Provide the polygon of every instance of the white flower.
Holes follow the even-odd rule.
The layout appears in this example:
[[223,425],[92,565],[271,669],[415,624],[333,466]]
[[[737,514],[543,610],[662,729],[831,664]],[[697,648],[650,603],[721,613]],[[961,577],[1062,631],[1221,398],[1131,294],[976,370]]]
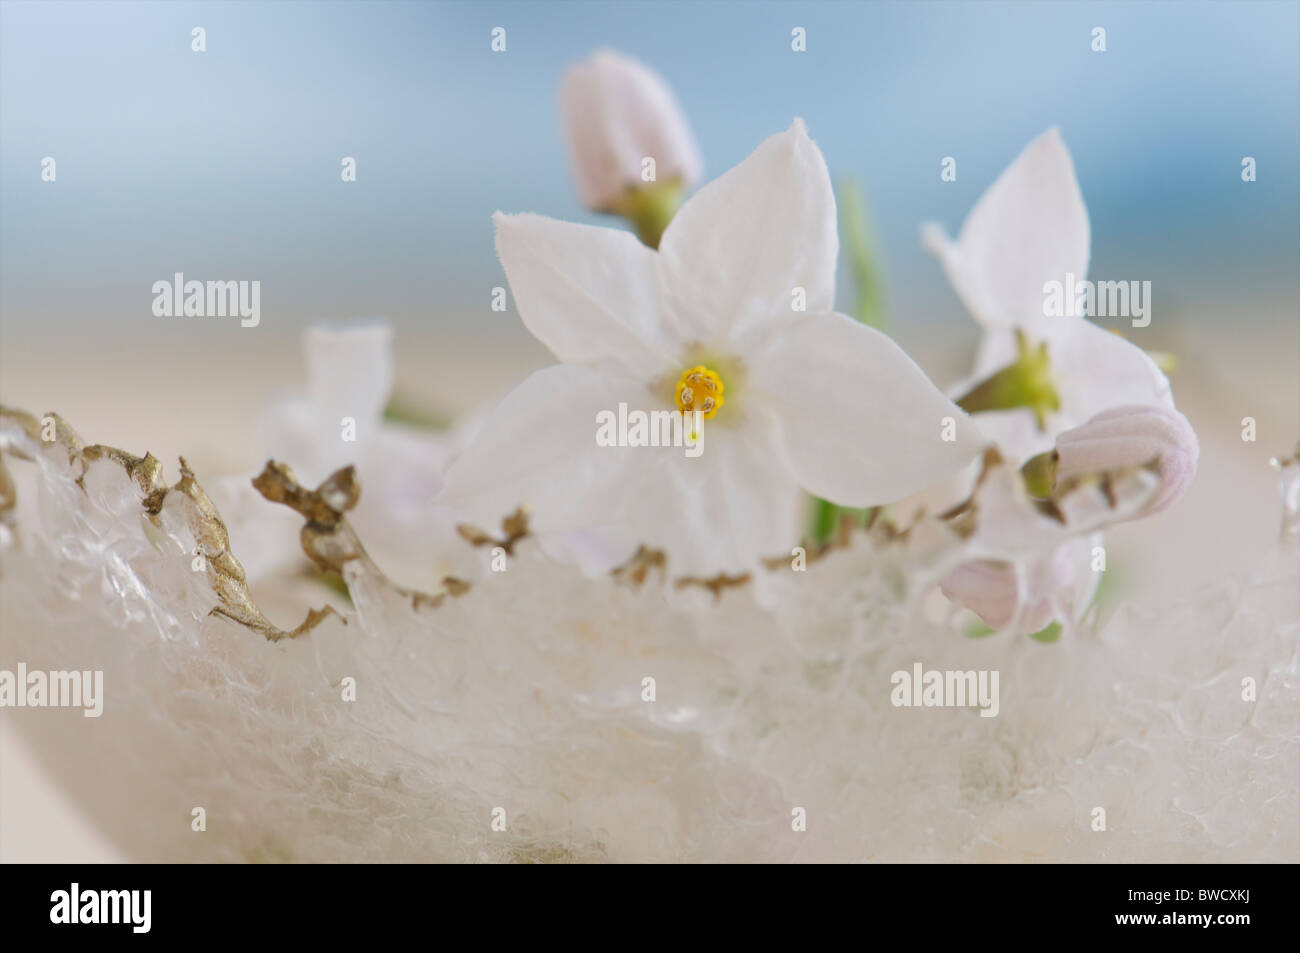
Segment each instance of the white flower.
[[[1167,378],[1143,350],[1078,315],[1048,316],[1044,308],[1047,282],[1085,281],[1090,255],[1090,224],[1071,158],[1055,127],[1032,141],[983,195],[967,217],[955,244],[934,224],[924,227],[925,246],[938,256],[957,294],[985,331],[971,378],[957,388],[963,390],[1011,363],[1017,354],[1015,330],[1023,331],[1033,346],[1045,344],[1059,407],[1041,428],[1029,409],[980,413],[979,426],[1016,464],[1053,447],[1056,436],[1122,406],[1156,408],[1176,416]],[[1031,631],[1050,618],[1067,618],[1059,606],[1081,607],[1073,566],[1077,540],[1021,562],[975,561],[960,566],[941,583],[945,594],[975,610],[989,625]],[[996,519],[992,513],[984,513],[986,524]]]
[[677,99],[662,78],[641,63],[612,51],[598,50],[588,62],[572,65],[566,75],[561,88],[561,106],[579,192],[584,204],[596,210],[609,210],[629,187],[643,186],[643,159],[654,158],[656,181],[678,180],[687,188],[699,181],[702,164],[698,148]]
[[970,560],[959,565],[940,582],[941,591],[952,601],[974,612],[990,627],[1019,634],[1037,633],[1053,622],[1071,623],[1077,621],[1087,609],[1096,591],[1101,575],[1091,569],[1093,548],[1100,544],[1100,533],[1076,538],[1045,554],[1018,563],[993,559]]
[[[1040,512],[1026,493],[1025,482],[1004,466],[975,490],[976,527],[969,544],[981,554],[958,565],[941,580],[940,589],[951,600],[973,611],[993,628],[1033,633],[1052,621],[1072,622],[1081,617],[1094,593],[1099,573],[1089,564],[1102,539],[1100,529],[1111,524],[1150,516],[1172,505],[1186,491],[1196,473],[1199,449],[1196,433],[1183,415],[1165,407],[1131,406],[1106,410],[1085,424],[1059,435],[1053,454],[1043,456],[1051,490],[1066,493],[1051,518]],[[1116,482],[1094,484],[1089,492],[1071,492],[1068,484],[1078,478],[1094,477],[1106,473]]]
[[[488,417],[478,438],[450,467],[441,499],[481,526],[492,526],[521,503],[530,507],[537,531],[621,528],[629,540],[666,549],[675,575],[748,570],[763,556],[784,553],[797,539],[798,486],[841,505],[864,506],[894,501],[968,462],[983,442],[975,427],[889,338],[834,311],[834,278],[838,243],[833,193],[823,158],[798,119],[789,130],[766,140],[747,160],[698,192],[673,219],[657,253],[622,231],[569,224],[531,215],[497,216],[497,247],[526,327],[564,363],[533,373]],[[724,402],[703,425],[703,453],[692,460],[679,448],[597,447],[597,413],[619,408],[672,411],[683,405],[679,385],[701,365],[716,376]]]
[[[306,393],[281,396],[265,410],[258,425],[262,453],[292,467],[303,484],[313,487],[340,467],[355,464],[363,487],[362,499],[348,518],[369,541],[373,554],[392,573],[424,587],[455,567],[452,560],[463,548],[455,544],[453,526],[440,521],[428,508],[429,487],[438,485],[449,460],[464,437],[460,432],[436,433],[387,424],[382,417],[393,386],[392,330],[384,323],[359,323],[339,327],[315,326],[302,333],[302,348],[307,380]],[[242,554],[249,579],[255,579],[304,562],[292,512],[269,508],[245,476],[210,481],[212,496],[226,518],[232,537],[245,541]],[[446,543],[441,551],[432,547],[431,540]]]
[[[280,396],[264,413],[259,428],[265,449],[293,467],[303,484],[314,486],[339,467],[358,462],[378,440],[382,414],[393,387],[392,328],[380,321],[339,326],[319,325],[306,329],[300,338],[307,381],[306,393]],[[350,429],[344,426],[345,419],[352,422]]]
[[980,414],[980,426],[1010,458],[1021,460],[1052,447],[1055,434],[1083,423],[1105,410],[1122,405],[1173,406],[1168,380],[1143,350],[1080,316],[1048,316],[1044,314],[1045,283],[1085,280],[1090,256],[1090,225],[1070,155],[1055,127],[1034,140],[984,193],[967,217],[955,244],[935,225],[924,226],[925,246],[938,256],[957,294],[985,331],[971,381],[978,381],[1011,362],[1015,354],[1014,329],[1022,329],[1032,341],[1046,343],[1061,407],[1041,432],[1027,410]]

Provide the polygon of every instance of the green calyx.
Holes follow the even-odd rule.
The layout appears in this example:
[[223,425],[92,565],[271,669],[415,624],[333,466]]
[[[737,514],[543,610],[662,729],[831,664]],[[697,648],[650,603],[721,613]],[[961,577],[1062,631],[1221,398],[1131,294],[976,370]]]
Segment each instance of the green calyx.
[[1049,498],[1055,489],[1059,455],[1055,449],[1031,457],[1020,470],[1026,489],[1030,496],[1040,499]]
[[1053,377],[1046,342],[1033,346],[1023,331],[1016,329],[1017,356],[1013,363],[984,380],[956,402],[969,413],[1026,408],[1032,411],[1040,430],[1045,430],[1047,415],[1060,410],[1060,400]]
[[640,240],[649,247],[657,249],[663,234],[680,205],[684,186],[680,179],[674,178],[660,182],[656,181],[630,187],[606,210],[622,217],[632,224]]

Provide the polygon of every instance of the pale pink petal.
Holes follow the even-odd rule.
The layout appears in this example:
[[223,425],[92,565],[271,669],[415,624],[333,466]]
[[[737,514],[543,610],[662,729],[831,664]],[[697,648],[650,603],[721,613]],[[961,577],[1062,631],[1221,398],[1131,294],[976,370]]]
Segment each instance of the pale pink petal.
[[680,179],[688,188],[698,182],[702,167],[700,154],[684,114],[670,87],[659,75],[636,60],[609,50],[599,50],[587,61],[572,65],[565,75],[561,89],[561,108],[577,185],[584,204],[595,209],[607,209],[630,186],[642,186],[642,163],[646,157],[655,159],[656,180]]
[[1199,444],[1195,432],[1185,417],[1174,409],[1159,406],[1126,406],[1103,411],[1085,424],[1061,434],[1056,441],[1058,457],[1057,478],[1058,482],[1083,474],[1156,463],[1161,477],[1161,484],[1156,496],[1140,511],[1142,516],[1151,515],[1166,508],[1183,495],[1195,476],[1199,454]]

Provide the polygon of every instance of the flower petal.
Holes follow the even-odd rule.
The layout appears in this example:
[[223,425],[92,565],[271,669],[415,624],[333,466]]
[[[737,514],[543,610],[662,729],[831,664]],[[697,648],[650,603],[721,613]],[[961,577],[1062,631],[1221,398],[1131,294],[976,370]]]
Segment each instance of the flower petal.
[[521,503],[529,508],[532,528],[539,533],[618,530],[621,538],[666,550],[671,574],[706,576],[755,568],[761,557],[783,552],[797,537],[798,490],[784,468],[771,466],[777,451],[769,421],[759,421],[741,430],[705,427],[700,455],[688,458],[684,447],[598,447],[596,414],[626,401],[634,411],[646,392],[640,382],[605,378],[589,370],[562,365],[534,372],[489,415],[476,438],[448,470],[438,504],[455,508],[465,520],[491,531]]
[[[301,480],[312,486],[340,467],[365,461],[381,428],[383,410],[389,398],[393,385],[392,328],[382,323],[313,326],[302,333],[301,341],[308,385],[306,395],[286,395],[273,400],[256,424],[262,447],[291,462]],[[350,418],[353,441],[340,440],[344,418]]]
[[[1096,325],[1083,317],[1060,317],[1045,319],[1030,338],[1046,342],[1061,406],[1060,412],[1050,415],[1046,431],[1040,431],[1030,410],[1024,409],[975,414],[975,419],[984,435],[993,441],[1009,461],[1017,464],[1053,447],[1056,435],[1087,422],[1103,410],[1130,405],[1173,408],[1174,404],[1168,379],[1147,353],[1121,336]],[[973,376],[954,389],[954,393],[962,392],[1014,361],[1016,346],[1010,329],[993,327],[983,333]]]
[[[865,506],[889,503],[930,485],[967,464],[985,442],[968,415],[944,396],[909,357],[888,337],[839,313],[807,317],[774,337],[752,360],[747,388],[778,418],[787,462],[802,487],[840,505]],[[952,440],[943,440],[946,418],[951,418]]]
[[1044,283],[1051,281],[1065,282],[1067,273],[1082,281],[1086,276],[1090,254],[1090,224],[1069,153],[1055,127],[1033,141],[986,191],[968,215],[956,243],[949,241],[936,226],[927,226],[923,233],[926,247],[938,256],[950,281],[970,313],[984,326],[1033,326],[1044,319]]
[[495,214],[497,248],[524,324],[561,362],[645,379],[675,367],[676,350],[666,347],[654,253],[625,231],[567,223],[531,214],[509,215]]
[[949,599],[976,613],[985,623],[995,629],[1008,629],[1021,635],[1038,632],[1052,622],[1073,623],[1078,621],[1091,603],[1101,574],[1091,571],[1092,549],[1101,542],[1100,533],[1067,540],[1050,553],[1023,560],[1018,564],[1001,560],[977,559],[961,564],[940,582],[940,588]]
[[522,504],[530,509],[533,529],[543,532],[599,525],[588,518],[591,511],[609,507],[609,498],[623,492],[620,483],[635,464],[626,451],[596,445],[597,415],[601,410],[616,410],[620,401],[636,402],[645,387],[633,381],[608,378],[584,368],[558,364],[535,372],[514,389],[484,420],[477,434],[448,470],[436,503],[458,509],[463,519],[491,532],[497,530],[502,519]]
[[655,511],[644,511],[649,520],[641,534],[668,551],[668,567],[673,576],[710,577],[722,572],[739,573],[755,569],[762,558],[788,553],[799,537],[800,492],[786,468],[772,465],[782,452],[771,420],[753,420],[743,428],[705,427],[702,454],[696,459],[668,458],[663,472],[672,480]]
[[1152,515],[1168,507],[1185,493],[1195,476],[1199,457],[1199,442],[1190,422],[1175,409],[1159,406],[1130,406],[1113,408],[1097,415],[1085,424],[1062,433],[1056,440],[1058,459],[1056,476],[1058,483],[1073,476],[1157,462],[1161,482],[1160,489],[1139,515]]
[[973,612],[990,627],[1000,630],[1012,620],[1020,600],[1020,578],[1013,564],[1001,560],[975,559],[959,565],[940,581],[941,592],[951,601]]
[[794,319],[794,288],[805,289],[807,313],[825,313],[834,308],[834,282],[838,244],[834,196],[824,159],[799,119],[786,131],[766,139],[750,157],[697,192],[678,212],[661,238],[659,259],[666,305],[683,339],[708,347],[724,345],[756,323],[783,316]]
[[1173,408],[1174,404],[1168,379],[1146,352],[1121,336],[1098,326],[1083,318],[1051,318],[1042,326],[1059,392],[1062,412],[1051,422],[1054,434],[1079,426],[1103,411],[1122,406],[1137,405]]
[[337,430],[339,416],[350,416],[367,425],[379,420],[392,391],[393,381],[392,328],[384,323],[363,323],[343,326],[318,325],[308,328],[301,337],[308,382],[308,395],[316,408],[329,419],[333,429]]

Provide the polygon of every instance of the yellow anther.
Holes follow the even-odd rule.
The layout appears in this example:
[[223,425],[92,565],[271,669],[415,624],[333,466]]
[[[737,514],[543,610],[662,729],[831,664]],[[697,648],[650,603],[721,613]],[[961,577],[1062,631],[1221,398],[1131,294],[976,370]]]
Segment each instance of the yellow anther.
[[701,365],[685,370],[676,386],[676,401],[678,410],[687,413],[698,411],[704,419],[711,419],[724,404],[724,385],[718,374],[705,366]]

